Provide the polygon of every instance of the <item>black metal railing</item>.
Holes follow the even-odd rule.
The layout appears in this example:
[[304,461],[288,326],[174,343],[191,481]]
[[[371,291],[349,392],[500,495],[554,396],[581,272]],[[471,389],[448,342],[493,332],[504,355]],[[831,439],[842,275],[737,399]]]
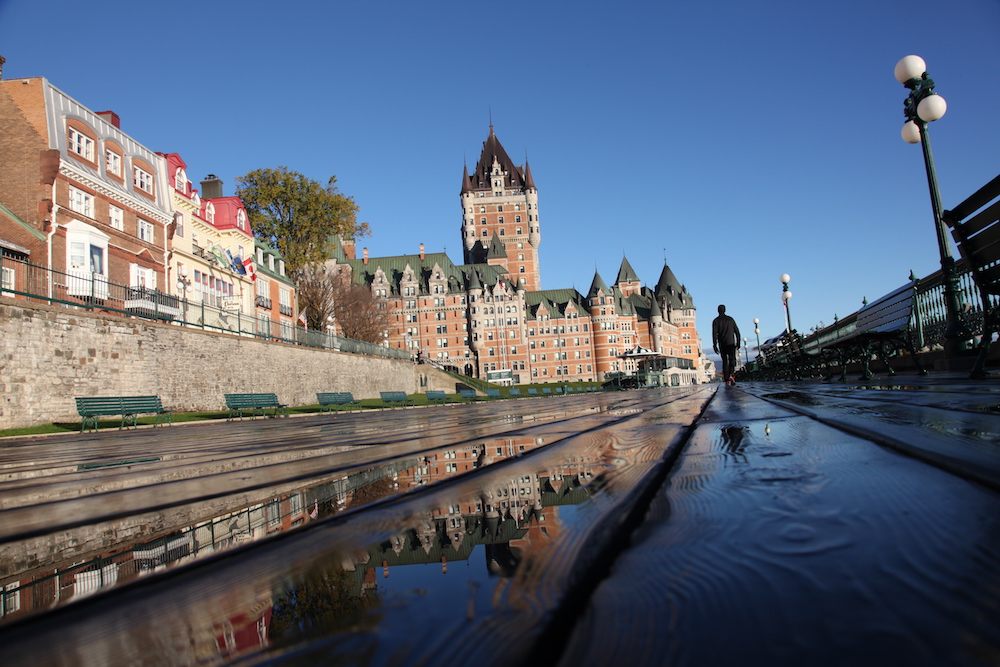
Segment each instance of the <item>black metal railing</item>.
[[[394,359],[410,359],[409,351],[342,337],[296,326],[293,322],[282,322],[246,314],[237,309],[217,307],[208,300],[192,301],[154,289],[117,283],[100,274],[73,270],[62,272],[0,255],[0,296],[34,302],[39,302],[145,319],[168,321],[178,325],[293,344]],[[270,299],[257,296],[256,305],[270,309]],[[290,306],[286,314],[291,317]]]

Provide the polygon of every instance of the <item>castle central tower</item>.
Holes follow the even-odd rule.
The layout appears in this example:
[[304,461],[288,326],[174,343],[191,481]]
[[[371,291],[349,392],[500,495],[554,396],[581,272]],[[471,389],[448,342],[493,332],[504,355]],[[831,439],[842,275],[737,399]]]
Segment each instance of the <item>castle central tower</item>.
[[514,164],[496,137],[492,125],[479,160],[472,174],[464,167],[461,194],[463,216],[462,233],[465,264],[497,263],[498,258],[505,261],[504,269],[511,281],[529,291],[541,290],[538,255],[540,234],[537,191],[527,161],[522,168]]

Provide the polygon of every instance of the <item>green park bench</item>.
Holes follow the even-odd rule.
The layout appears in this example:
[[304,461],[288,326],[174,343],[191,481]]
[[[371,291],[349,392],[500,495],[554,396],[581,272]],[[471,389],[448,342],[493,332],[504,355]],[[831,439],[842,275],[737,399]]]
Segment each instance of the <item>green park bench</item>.
[[499,389],[486,389],[486,395],[487,399],[498,399],[502,398],[501,394]]
[[165,420],[167,424],[172,422],[172,411],[163,409],[159,396],[118,396],[116,397],[79,397],[75,398],[78,414],[82,417],[81,432],[85,431],[89,426],[98,431],[98,418],[104,416],[121,416],[121,423],[119,429],[137,426],[136,421],[137,415],[144,414],[156,414],[155,427]]
[[848,362],[859,361],[863,368],[863,379],[870,379],[873,375],[870,366],[871,357],[877,356],[886,367],[890,376],[896,373],[889,362],[889,356],[902,350],[909,352],[921,376],[927,373],[916,354],[912,339],[912,321],[915,299],[914,283],[911,282],[893,291],[858,311],[854,332],[824,345],[822,351],[836,351],[840,356],[839,364],[842,368],[841,379],[846,380]]
[[468,402],[472,402],[476,401],[478,397],[476,391],[472,389],[460,389],[459,392],[460,396],[464,401]]
[[228,421],[238,417],[241,421],[245,413],[249,413],[251,420],[257,416],[266,416],[266,409],[273,409],[272,418],[283,412],[287,414],[287,406],[279,402],[275,393],[235,393],[224,395],[226,406],[229,410]]
[[317,401],[320,406],[320,412],[331,411],[338,411],[342,409],[350,410],[355,409],[361,409],[361,403],[354,399],[352,392],[326,392],[322,393],[316,393]]
[[536,396],[539,395],[537,389],[533,387],[528,387],[527,390],[528,395],[532,396]]
[[411,406],[414,405],[413,400],[409,398],[405,392],[401,391],[384,391],[380,393],[380,397],[383,404],[383,408],[387,407],[390,408]]
[[523,396],[520,389],[518,388],[513,388],[509,389],[509,395],[510,397],[519,398]]
[[429,390],[425,392],[427,399],[429,405],[437,404],[447,404],[449,399],[444,391],[436,390]]

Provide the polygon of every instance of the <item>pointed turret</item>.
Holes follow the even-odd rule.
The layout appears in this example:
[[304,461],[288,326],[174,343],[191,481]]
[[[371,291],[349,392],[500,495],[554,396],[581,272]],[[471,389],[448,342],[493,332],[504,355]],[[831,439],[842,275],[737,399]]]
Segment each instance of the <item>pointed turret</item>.
[[638,276],[631,266],[626,257],[623,256],[622,262],[616,281],[617,284],[637,283],[640,282]]
[[461,192],[463,195],[469,192],[471,192],[472,188],[471,180],[467,168],[467,164],[463,164],[463,174]]
[[603,292],[607,296],[611,292],[597,271],[595,271],[595,275],[588,293],[587,298],[593,298],[597,296],[599,291]]
[[524,188],[527,190],[533,190],[537,189],[535,185],[528,161],[526,156],[526,159],[524,169]]

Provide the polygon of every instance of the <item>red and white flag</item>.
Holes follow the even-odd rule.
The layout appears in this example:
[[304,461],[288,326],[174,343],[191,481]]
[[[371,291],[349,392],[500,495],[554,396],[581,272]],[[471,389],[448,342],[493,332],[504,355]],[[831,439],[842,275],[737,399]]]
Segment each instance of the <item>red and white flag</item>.
[[254,263],[252,257],[248,257],[243,260],[243,264],[251,281],[255,281],[257,278]]

